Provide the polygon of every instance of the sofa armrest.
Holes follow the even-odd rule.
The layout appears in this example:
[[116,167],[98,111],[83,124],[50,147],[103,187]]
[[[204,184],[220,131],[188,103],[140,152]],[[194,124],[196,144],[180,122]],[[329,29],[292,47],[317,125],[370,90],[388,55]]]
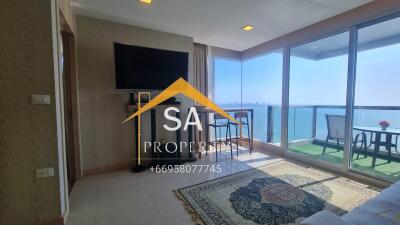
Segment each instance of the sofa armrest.
[[301,222],[301,225],[355,225],[352,223],[348,222],[344,220],[340,217],[326,210],[322,211],[321,211],[313,215]]

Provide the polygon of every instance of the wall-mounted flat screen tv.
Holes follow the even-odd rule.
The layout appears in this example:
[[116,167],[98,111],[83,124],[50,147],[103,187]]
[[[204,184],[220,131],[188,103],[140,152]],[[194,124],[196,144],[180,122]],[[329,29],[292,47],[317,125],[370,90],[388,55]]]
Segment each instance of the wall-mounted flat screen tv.
[[176,80],[181,77],[187,80],[188,74],[188,53],[184,52],[171,51],[135,46],[117,43],[114,43],[115,68],[116,80],[116,89],[123,89],[146,90],[161,90],[166,88]]

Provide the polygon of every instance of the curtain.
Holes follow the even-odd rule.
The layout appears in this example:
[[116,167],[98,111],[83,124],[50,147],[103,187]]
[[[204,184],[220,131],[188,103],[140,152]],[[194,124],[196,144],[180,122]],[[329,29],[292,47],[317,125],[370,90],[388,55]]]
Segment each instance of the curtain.
[[208,50],[208,46],[202,44],[194,43],[193,59],[194,75],[194,87],[206,96],[208,96],[208,55],[209,51]]
[[[194,43],[193,58],[193,74],[194,72],[193,84],[195,88],[206,96],[208,96],[208,85],[209,63],[209,54],[211,54],[208,46],[202,44]],[[194,134],[194,139],[196,143],[200,143],[200,141],[205,140],[205,132],[195,131]],[[205,114],[201,114],[200,119],[203,127],[205,127],[204,121],[207,119]],[[200,146],[196,145],[197,151],[200,151]],[[196,101],[194,105],[198,105]]]

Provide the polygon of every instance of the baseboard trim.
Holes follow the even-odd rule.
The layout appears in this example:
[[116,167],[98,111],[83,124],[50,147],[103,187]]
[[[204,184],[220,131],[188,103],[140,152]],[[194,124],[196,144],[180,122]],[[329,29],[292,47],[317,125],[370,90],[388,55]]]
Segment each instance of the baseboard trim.
[[83,171],[83,175],[84,177],[94,175],[99,174],[116,171],[121,170],[129,169],[134,165],[130,163],[129,164],[125,164],[110,166],[102,167],[98,168],[88,169]]
[[36,225],[65,225],[63,217],[58,218],[53,220],[51,220],[44,222],[39,223]]

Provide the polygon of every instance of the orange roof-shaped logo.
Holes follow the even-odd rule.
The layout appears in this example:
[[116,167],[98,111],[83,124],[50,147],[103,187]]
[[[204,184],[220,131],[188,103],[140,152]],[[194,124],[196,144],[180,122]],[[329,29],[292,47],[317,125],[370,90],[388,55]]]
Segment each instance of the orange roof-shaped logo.
[[180,78],[177,80],[166,89],[142,107],[141,107],[134,113],[127,118],[123,123],[124,123],[136,117],[150,109],[165,101],[166,100],[179,94],[182,94],[191,99],[194,100],[201,105],[211,109],[215,112],[228,119],[235,123],[239,124],[240,123],[210,100],[195,88],[192,86],[182,78]]

